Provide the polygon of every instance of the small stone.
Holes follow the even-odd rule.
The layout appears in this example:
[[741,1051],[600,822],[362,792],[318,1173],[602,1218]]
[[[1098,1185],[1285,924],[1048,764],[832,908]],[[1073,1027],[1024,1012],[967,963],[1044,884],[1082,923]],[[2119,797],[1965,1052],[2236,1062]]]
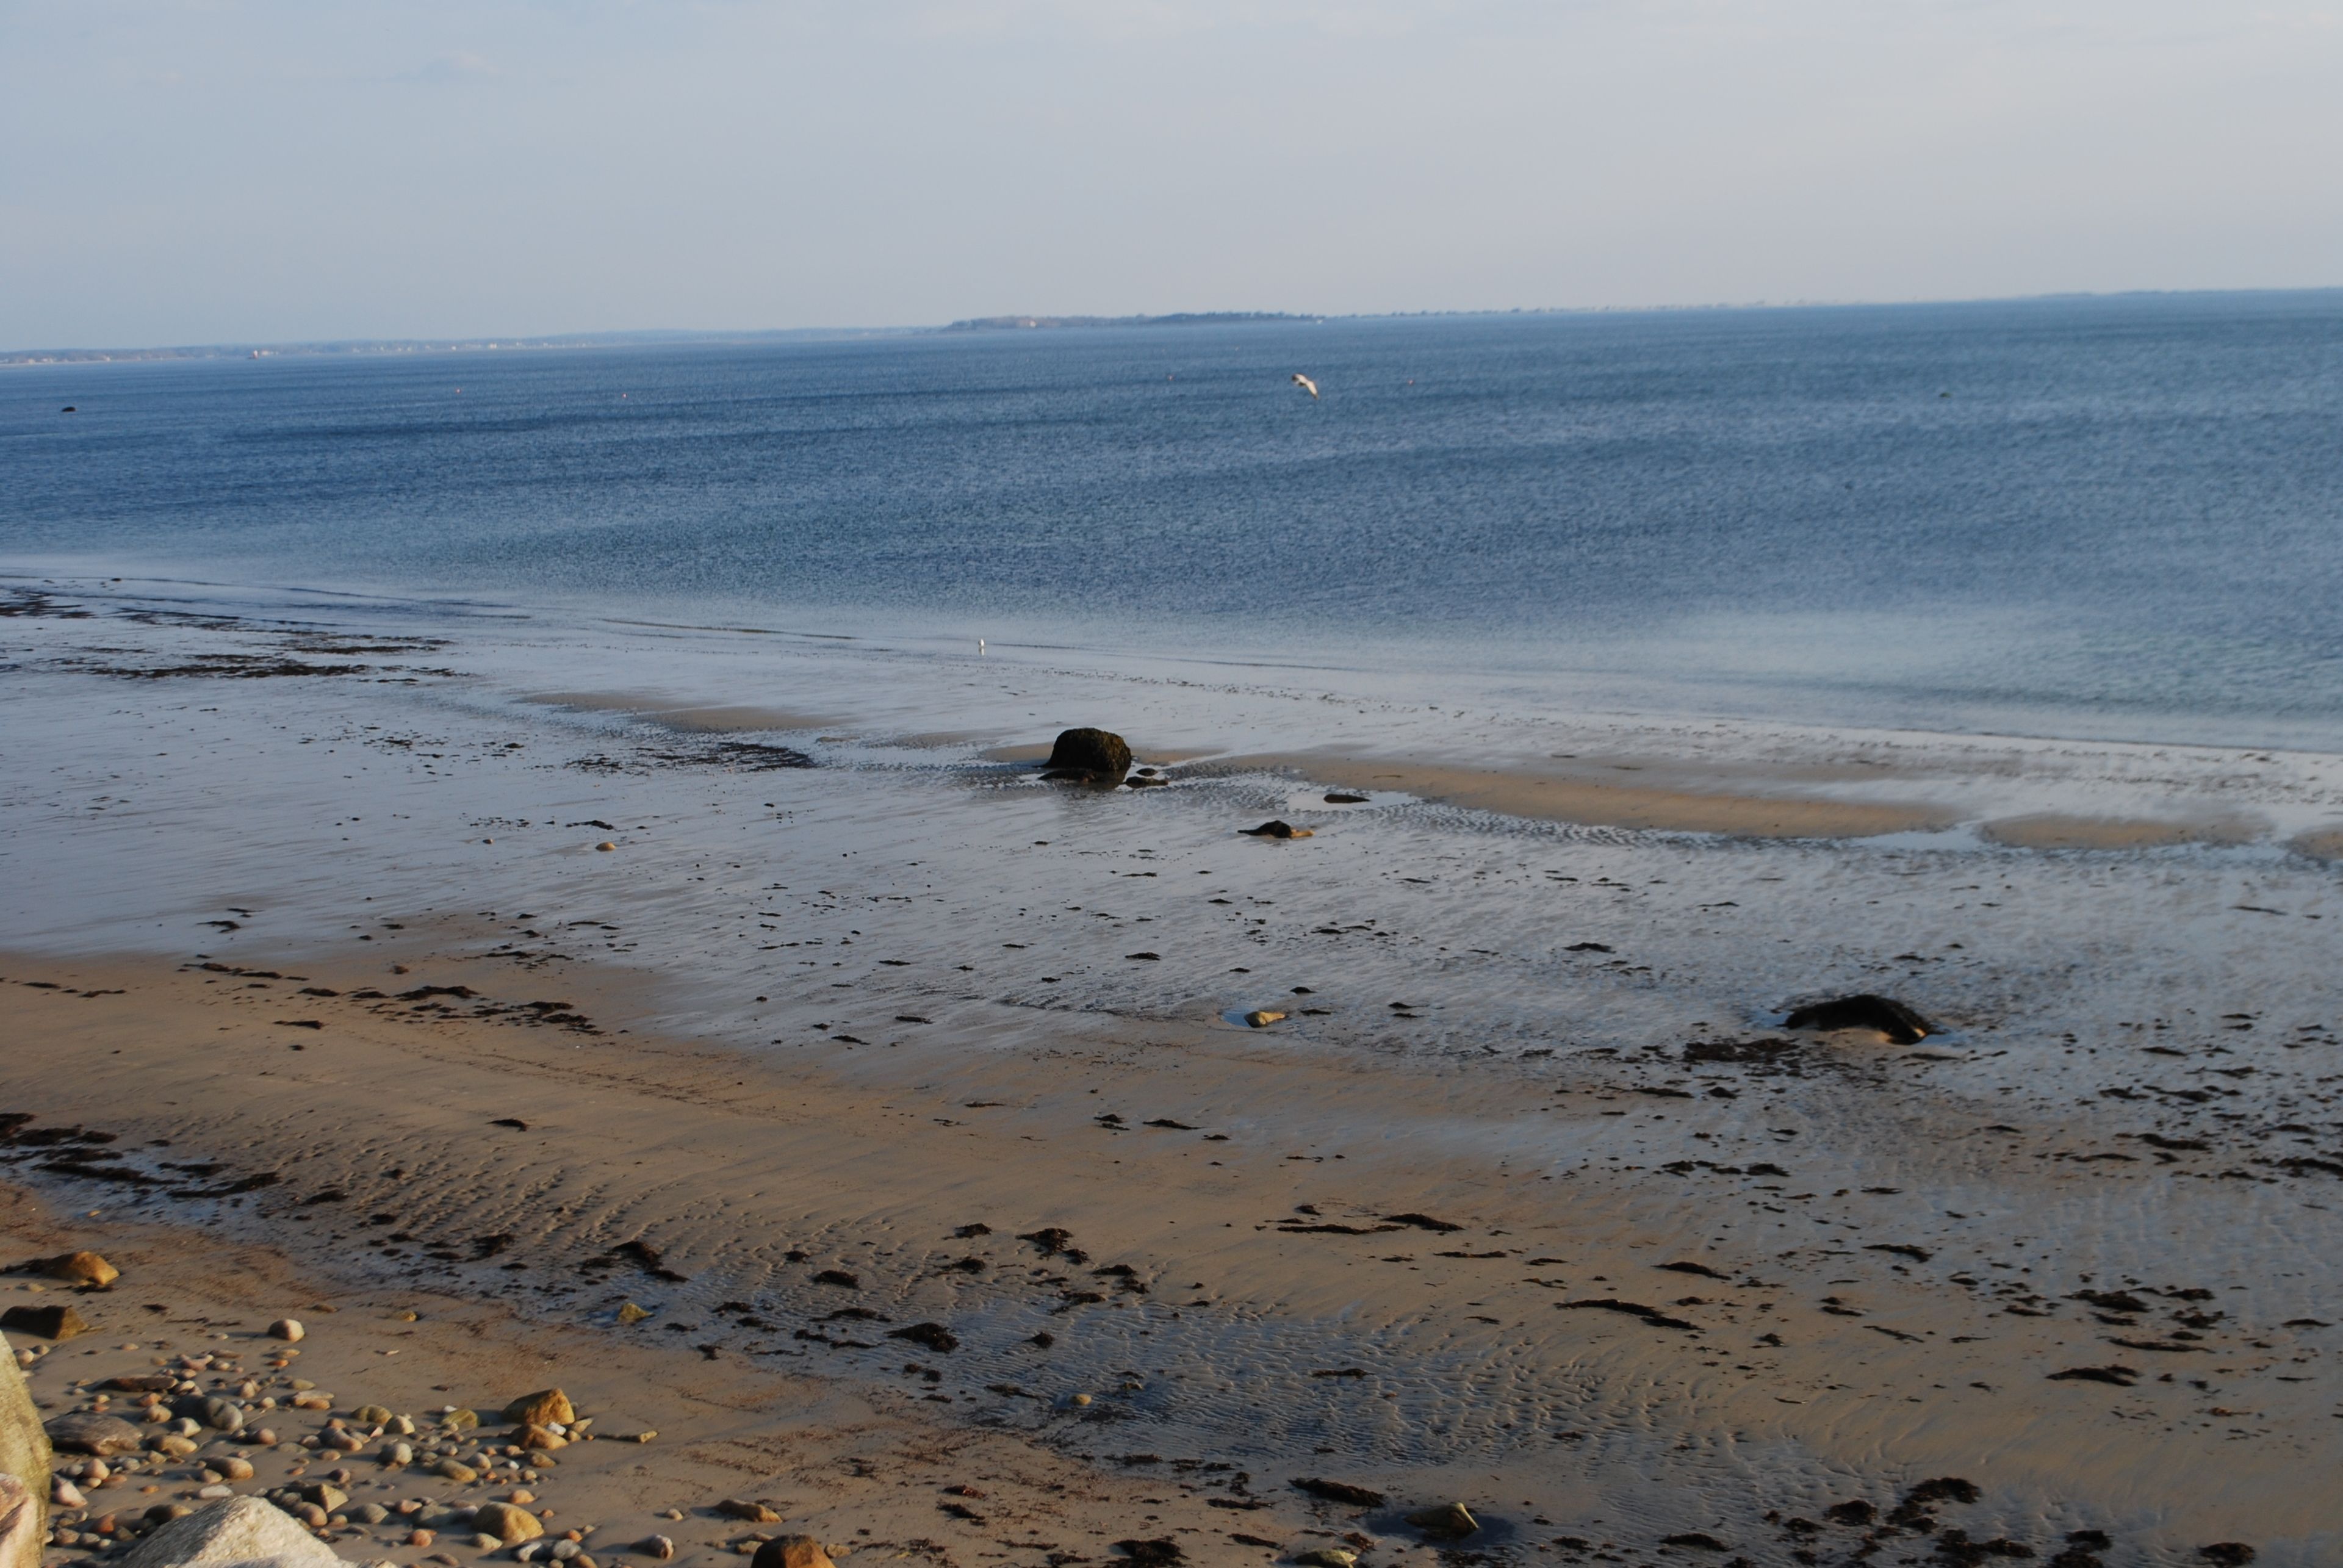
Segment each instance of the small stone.
[[606,852],[615,851],[618,846],[612,841],[606,840],[597,843],[595,848],[598,851]]
[[462,1484],[468,1484],[478,1481],[478,1473],[470,1467],[452,1458],[440,1460],[433,1468],[433,1473],[447,1480]]
[[351,1419],[362,1425],[372,1426],[387,1425],[393,1418],[395,1413],[386,1408],[376,1403],[358,1406],[352,1413]]
[[389,1510],[378,1503],[367,1503],[351,1511],[351,1517],[363,1523],[369,1525],[378,1525],[386,1522],[391,1517]]
[[223,1456],[208,1461],[210,1466],[225,1480],[235,1482],[248,1481],[254,1478],[255,1467],[246,1460],[235,1456]]
[[306,1329],[297,1319],[284,1318],[269,1323],[266,1332],[273,1338],[288,1342],[298,1342],[305,1338]]
[[1086,1393],[1077,1393],[1071,1396],[1069,1402],[1077,1407],[1088,1407],[1092,1402],[1091,1396]]
[[577,1412],[566,1393],[558,1388],[549,1388],[519,1397],[509,1402],[503,1411],[504,1419],[518,1425],[548,1426],[558,1424],[566,1425],[577,1420]]
[[1405,1517],[1407,1523],[1437,1539],[1461,1539],[1477,1532],[1480,1527],[1474,1516],[1462,1503],[1452,1503],[1411,1512]]
[[763,1543],[756,1551],[750,1568],[835,1568],[832,1561],[820,1543],[811,1536],[793,1534],[777,1537]]
[[175,1459],[191,1457],[200,1450],[200,1443],[192,1438],[175,1434],[167,1434],[150,1439],[149,1445],[153,1451]]
[[756,1523],[781,1523],[783,1515],[762,1503],[735,1498],[722,1500],[715,1504],[716,1513],[726,1517]]
[[419,1548],[431,1546],[436,1539],[435,1532],[429,1529],[419,1528],[410,1532],[406,1541],[409,1546]]
[[413,1463],[414,1452],[411,1446],[404,1442],[387,1443],[380,1455],[380,1462],[387,1466],[405,1466]]
[[583,1549],[578,1542],[566,1539],[555,1543],[550,1549],[549,1555],[555,1562],[567,1563],[580,1556]]
[[519,1446],[532,1451],[549,1452],[568,1446],[568,1439],[542,1426],[530,1425],[521,1428],[515,1437],[515,1441]]
[[223,1483],[214,1483],[200,1488],[196,1494],[199,1499],[209,1500],[224,1499],[235,1495],[234,1489]]
[[62,1475],[56,1475],[52,1478],[51,1499],[53,1504],[62,1509],[80,1509],[86,1506],[86,1499],[70,1480]]
[[669,1560],[675,1555],[676,1546],[671,1539],[663,1535],[655,1534],[646,1537],[635,1543],[633,1550],[641,1554],[661,1561]]
[[232,1434],[240,1431],[245,1423],[246,1413],[241,1405],[226,1398],[212,1397],[197,1402],[185,1413],[212,1430]]
[[483,1552],[496,1550],[502,1544],[496,1536],[484,1533],[475,1533],[472,1543],[476,1549]]
[[1289,1015],[1282,1011],[1265,1010],[1257,1010],[1244,1014],[1244,1021],[1251,1027],[1259,1029],[1286,1019]]
[[477,1429],[480,1420],[475,1412],[465,1408],[456,1408],[444,1412],[440,1419],[440,1424],[445,1428],[458,1430],[468,1430]]
[[536,1539],[545,1533],[539,1518],[524,1508],[508,1503],[488,1503],[479,1506],[472,1514],[472,1524],[480,1532],[496,1536],[501,1544],[511,1545]]
[[1303,1568],[1354,1568],[1358,1561],[1358,1553],[1346,1548],[1332,1547],[1320,1547],[1298,1553],[1292,1560]]
[[1281,819],[1272,819],[1254,828],[1239,830],[1245,835],[1280,839],[1305,839],[1315,835],[1312,829],[1295,828]]
[[645,1320],[653,1315],[650,1312],[628,1300],[618,1310],[617,1318],[620,1325],[628,1326]]
[[299,1492],[305,1500],[331,1513],[344,1508],[348,1503],[348,1495],[335,1484],[323,1482],[311,1482],[302,1485]]
[[74,1412],[52,1418],[44,1426],[53,1448],[104,1457],[137,1452],[143,1443],[137,1427],[121,1418],[96,1412]]
[[329,1517],[325,1510],[313,1503],[298,1503],[287,1511],[313,1529],[323,1529],[328,1523]]
[[260,1447],[272,1447],[277,1445],[278,1440],[276,1432],[272,1428],[263,1427],[241,1434],[248,1441]]
[[55,1342],[70,1339],[90,1331],[91,1327],[69,1304],[13,1306],[0,1313],[0,1330],[34,1334]]
[[120,1277],[120,1271],[96,1251],[78,1251],[51,1258],[40,1260],[25,1267],[51,1278],[102,1289],[110,1286]]

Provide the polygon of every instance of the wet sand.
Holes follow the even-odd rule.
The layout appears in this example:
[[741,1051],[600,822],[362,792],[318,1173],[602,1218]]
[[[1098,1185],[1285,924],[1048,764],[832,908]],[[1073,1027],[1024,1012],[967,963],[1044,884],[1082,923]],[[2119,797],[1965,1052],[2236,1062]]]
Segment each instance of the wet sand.
[[[2188,1562],[2207,1543],[2247,1541],[2267,1563],[2318,1562],[2343,1533],[2320,1473],[2338,1458],[2330,1362],[2338,1044],[2323,955],[2343,906],[2330,868],[2262,839],[2031,851],[1966,829],[2043,802],[2177,820],[2211,798],[2288,832],[2337,809],[2329,759],[1687,731],[1604,754],[1660,759],[1668,792],[1730,800],[1731,763],[1817,811],[1956,809],[1958,824],[1816,837],[1509,813],[1370,778],[1363,805],[1323,802],[1352,745],[1210,748],[1188,689],[970,664],[709,662],[618,680],[569,641],[498,648],[238,625],[41,615],[15,622],[5,840],[15,894],[0,933],[0,1109],[112,1141],[0,1148],[49,1216],[26,1254],[136,1232],[175,1258],[223,1248],[327,1301],[426,1292],[616,1369],[594,1397],[626,1412],[626,1379],[725,1435],[767,1421],[795,1447],[699,1473],[699,1502],[853,1463],[788,1410],[868,1409],[883,1442],[997,1443],[998,1465],[1101,1498],[1083,1556],[1162,1524],[1195,1561],[1256,1561],[1355,1531],[1376,1564],[1433,1550],[1405,1510],[1461,1500],[1484,1521],[1461,1549],[1519,1562],[1746,1556],[1932,1557],[1950,1530],[2053,1555],[2100,1529],[2112,1561]],[[1174,782],[1141,792],[1058,788],[987,753],[1042,743],[1061,719],[1123,723]],[[1940,1026],[1916,1047],[1783,1030],[1795,1002],[1861,990],[1897,994]],[[882,1465],[809,1513],[827,1540],[866,1527],[903,1552],[935,1500],[860,1519],[901,1475]],[[817,730],[679,727],[635,706],[528,701],[558,689],[660,691],[660,710],[839,715]],[[711,1367],[800,1392],[695,1418]],[[1223,729],[1252,740],[1297,702],[1215,692]],[[1310,1503],[1292,1481],[1324,1476],[1386,1493],[1380,1509]],[[1285,844],[1238,833],[1271,814],[1318,829]],[[1024,1549],[926,1530],[961,1561]],[[331,657],[360,671],[253,675]],[[1435,720],[1371,713],[1383,735]]]

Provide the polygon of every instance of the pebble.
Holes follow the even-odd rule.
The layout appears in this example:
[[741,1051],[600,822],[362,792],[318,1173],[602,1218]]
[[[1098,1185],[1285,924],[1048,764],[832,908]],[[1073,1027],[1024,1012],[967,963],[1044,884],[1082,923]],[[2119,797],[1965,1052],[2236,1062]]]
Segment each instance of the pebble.
[[86,1501],[83,1493],[65,1476],[53,1476],[51,1502],[59,1508],[78,1509],[85,1506]]
[[254,1465],[241,1457],[225,1456],[209,1461],[210,1466],[226,1481],[250,1481],[255,1475]]
[[367,1503],[352,1511],[352,1516],[364,1523],[370,1525],[379,1525],[390,1518],[389,1511],[378,1503]]
[[272,1338],[289,1342],[298,1342],[306,1337],[306,1329],[297,1319],[286,1318],[271,1322],[266,1332]]
[[562,1540],[555,1543],[550,1550],[551,1558],[557,1562],[568,1563],[582,1554],[582,1546],[577,1541]]
[[1252,1028],[1259,1029],[1283,1020],[1289,1015],[1285,1012],[1267,1010],[1257,1010],[1244,1014],[1244,1021]]
[[393,1442],[386,1445],[381,1455],[381,1462],[387,1465],[405,1466],[413,1463],[414,1452],[411,1446],[405,1442]]
[[606,840],[598,843],[595,847],[597,850],[606,852],[614,851],[617,848],[616,843]]
[[454,1459],[443,1459],[432,1468],[435,1474],[461,1484],[468,1484],[478,1480],[478,1473],[468,1466]]
[[201,1487],[196,1493],[197,1498],[207,1500],[216,1500],[235,1496],[234,1489],[223,1483],[216,1483]]
[[433,1530],[418,1528],[411,1532],[406,1540],[408,1546],[419,1548],[431,1546],[436,1537]]
[[637,1553],[662,1561],[670,1559],[675,1555],[676,1548],[673,1540],[663,1535],[652,1534],[637,1543],[634,1549]]

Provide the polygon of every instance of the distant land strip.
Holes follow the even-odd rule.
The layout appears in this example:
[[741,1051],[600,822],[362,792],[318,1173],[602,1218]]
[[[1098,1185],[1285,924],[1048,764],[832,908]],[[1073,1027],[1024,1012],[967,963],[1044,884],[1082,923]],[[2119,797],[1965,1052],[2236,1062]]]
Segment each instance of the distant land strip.
[[2317,286],[2303,288],[2130,291],[2054,294],[1960,300],[1874,301],[1804,299],[1705,303],[1399,311],[1378,313],[1191,312],[1120,317],[1002,315],[957,320],[944,325],[721,330],[660,329],[510,337],[484,336],[437,339],[355,339],[277,343],[236,343],[156,347],[0,349],[0,367],[44,365],[179,360],[247,359],[318,356],[381,357],[652,346],[836,342],[936,335],[1035,330],[1306,324],[1349,321],[1545,316],[1665,315],[1757,310],[1951,307],[2237,296],[2333,295],[2343,290]]

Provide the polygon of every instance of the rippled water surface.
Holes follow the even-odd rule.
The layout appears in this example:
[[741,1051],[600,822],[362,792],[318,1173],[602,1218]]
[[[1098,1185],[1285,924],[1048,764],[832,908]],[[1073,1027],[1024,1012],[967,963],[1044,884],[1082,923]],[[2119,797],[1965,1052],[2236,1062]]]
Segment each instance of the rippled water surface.
[[1438,319],[877,338],[857,342],[26,367],[0,377],[0,559],[19,569],[72,564],[844,631],[877,630],[1510,680],[1520,696],[1656,711],[1717,711],[1798,720],[2334,747],[2343,735],[2335,603],[2343,582],[2343,292],[1897,307]]

